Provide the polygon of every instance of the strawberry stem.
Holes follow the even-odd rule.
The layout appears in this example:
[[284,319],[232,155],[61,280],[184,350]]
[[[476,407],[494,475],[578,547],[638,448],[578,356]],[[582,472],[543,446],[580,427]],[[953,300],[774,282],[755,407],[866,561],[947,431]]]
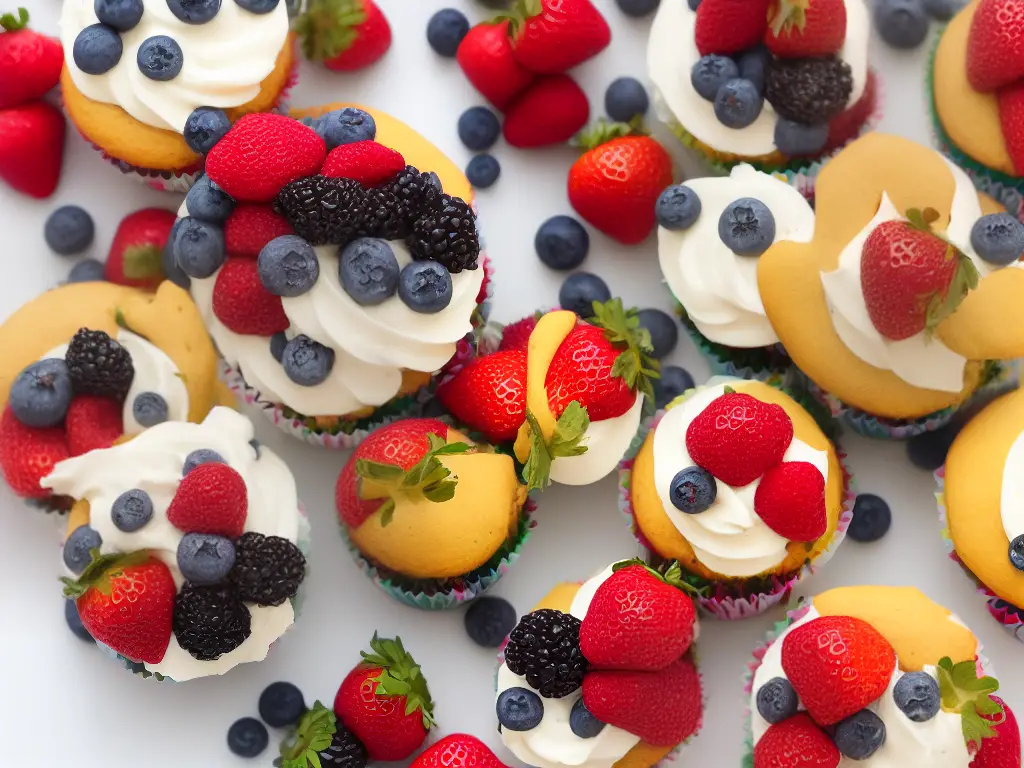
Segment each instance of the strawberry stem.
[[152,278],[162,276],[162,249],[153,243],[127,247],[123,255],[123,262],[122,271],[126,278],[135,280]]
[[361,655],[366,665],[381,669],[380,674],[374,679],[377,683],[374,694],[384,696],[401,696],[406,698],[405,714],[410,715],[418,710],[422,712],[423,729],[429,730],[436,722],[433,716],[433,704],[426,680],[411,654],[405,650],[400,637],[392,639],[380,639],[375,631],[370,643],[371,653],[362,651]]
[[84,595],[89,589],[94,588],[107,596],[111,592],[111,581],[121,575],[125,569],[144,564],[152,558],[146,549],[127,554],[117,553],[103,555],[96,547],[90,551],[90,563],[76,580],[64,576],[59,579],[65,586],[63,593],[66,598],[76,600]]
[[640,325],[638,311],[634,308],[625,310],[619,297],[603,303],[593,302],[594,317],[589,321],[604,330],[606,339],[621,350],[612,367],[612,374],[623,379],[631,390],[645,394],[650,402],[654,401],[653,379],[660,378],[660,363],[649,355],[653,350],[649,331]]
[[366,21],[367,15],[362,0],[310,0],[306,10],[294,21],[294,28],[301,41],[303,51],[307,58],[314,61],[323,61],[336,57],[351,47],[358,37],[358,27]]
[[319,752],[329,747],[337,730],[337,720],[334,712],[323,705],[320,701],[316,701],[311,709],[307,710],[300,720],[294,733],[281,744],[280,751],[281,759],[280,768],[308,768],[320,765]]
[[514,39],[529,20],[539,15],[543,12],[542,0],[518,0],[505,12],[495,17],[491,23],[498,24],[508,21],[508,36]]
[[582,440],[588,430],[590,422],[586,409],[576,400],[569,403],[557,421],[555,431],[550,441],[545,441],[543,433],[534,414],[528,410],[526,416],[531,444],[531,449],[523,470],[522,475],[528,491],[544,489],[550,484],[551,467],[555,458],[581,455],[587,451],[587,446],[582,444]]
[[645,127],[642,116],[638,115],[628,123],[599,120],[594,126],[584,129],[570,141],[569,145],[586,150],[592,150],[615,139],[630,136],[637,136],[650,135]]
[[963,735],[969,749],[975,751],[981,747],[981,740],[997,735],[994,726],[1005,721],[1005,712],[1002,705],[991,696],[1000,688],[997,679],[987,676],[978,677],[976,661],[972,659],[955,663],[948,657],[944,657],[938,662],[937,671],[942,709],[947,712],[961,715]]
[[0,16],[0,27],[9,32],[17,31],[27,27],[29,19],[29,14],[26,8],[20,7],[17,11],[17,16],[11,13],[6,13]]

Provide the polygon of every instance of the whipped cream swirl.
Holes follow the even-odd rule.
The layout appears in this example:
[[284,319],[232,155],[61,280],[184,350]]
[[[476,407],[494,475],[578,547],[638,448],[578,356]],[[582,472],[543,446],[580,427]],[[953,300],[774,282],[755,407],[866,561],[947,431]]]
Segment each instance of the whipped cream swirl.
[[555,458],[551,465],[550,477],[552,481],[565,485],[576,486],[590,485],[599,481],[615,470],[637,433],[642,418],[645,395],[637,393],[634,403],[626,413],[609,419],[591,422],[582,441],[587,448],[586,452],[577,456]]

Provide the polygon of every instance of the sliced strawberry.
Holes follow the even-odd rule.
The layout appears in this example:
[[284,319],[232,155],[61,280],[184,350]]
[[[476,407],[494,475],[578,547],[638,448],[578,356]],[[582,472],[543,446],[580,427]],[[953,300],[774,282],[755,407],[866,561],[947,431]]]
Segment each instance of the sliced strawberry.
[[753,768],[836,768],[840,765],[841,755],[830,737],[819,728],[807,714],[800,713],[769,728],[755,746]]
[[69,449],[72,456],[79,456],[92,450],[110,448],[123,434],[122,405],[111,398],[92,395],[78,395],[72,400],[65,418],[65,427]]
[[361,141],[339,146],[330,152],[320,172],[323,176],[348,178],[359,182],[365,187],[374,187],[391,180],[406,167],[406,162],[400,153],[374,141]]
[[272,240],[283,235],[294,234],[293,228],[284,216],[274,212],[270,205],[260,204],[239,204],[233,211],[224,226],[225,248],[228,256],[247,257],[257,257],[262,249]]
[[438,388],[437,398],[453,416],[475,430],[479,431],[492,443],[507,443],[515,440],[518,432],[526,417],[527,355],[522,351],[495,352],[472,361],[455,376]]
[[256,261],[248,258],[228,258],[217,274],[213,292],[212,307],[215,315],[225,326],[236,333],[269,337],[288,328],[289,320],[284,311],[281,298],[268,292],[260,280]]
[[812,463],[793,461],[779,464],[771,468],[763,475],[755,493],[754,509],[769,528],[786,539],[799,542],[812,542],[824,535],[827,529],[827,516],[825,500],[825,482],[822,474]]

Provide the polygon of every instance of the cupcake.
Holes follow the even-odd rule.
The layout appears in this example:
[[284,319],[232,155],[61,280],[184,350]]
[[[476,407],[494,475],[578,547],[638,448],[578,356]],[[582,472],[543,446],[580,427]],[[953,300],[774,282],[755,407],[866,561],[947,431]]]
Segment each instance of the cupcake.
[[808,411],[784,391],[760,382],[718,378],[679,397],[655,417],[638,451],[621,464],[620,480],[622,509],[631,519],[634,533],[649,552],[653,565],[662,568],[677,560],[687,582],[698,590],[700,607],[721,619],[746,618],[783,601],[797,582],[828,560],[843,538],[851,515],[850,481],[840,454]]
[[487,296],[486,268],[471,202],[471,188],[462,173],[422,137],[385,114],[340,106],[318,117],[293,118],[270,114],[244,116],[209,152],[206,171],[181,208],[172,248],[181,283],[186,283],[228,368],[228,384],[285,430],[312,443],[333,448],[351,448],[373,427],[416,412],[428,396],[433,374],[472,350],[471,340]]
[[526,488],[519,483],[513,458],[478,443],[435,419],[402,419],[377,429],[355,449],[337,480],[335,498],[343,536],[360,567],[374,583],[400,602],[423,609],[447,609],[477,597],[496,582],[517,559],[532,526]]
[[[54,493],[74,499],[62,559],[71,576],[64,578],[66,598],[75,599],[84,628],[132,671],[180,682],[225,673],[242,663],[264,660],[271,645],[291,626],[295,618],[294,601],[307,571],[303,550],[308,548],[308,526],[298,504],[294,477],[280,458],[253,441],[253,425],[240,413],[218,406],[199,424],[168,421],[116,446],[60,461],[41,482]],[[118,604],[126,599],[131,609]]]
[[50,509],[68,509],[69,500],[55,497],[39,481],[59,462],[97,448],[107,448],[124,435],[131,437],[164,420],[201,421],[215,404],[234,400],[218,381],[216,353],[195,307],[185,291],[165,281],[155,294],[106,282],[68,284],[44,293],[15,312],[0,327],[0,345],[5,351],[0,371],[0,467],[9,486],[19,496]]
[[959,618],[911,587],[868,586],[839,588],[822,593],[797,606],[754,653],[746,688],[749,698],[746,764],[758,768],[780,768],[797,764],[820,766],[902,766],[912,768],[995,766],[1018,768],[1021,764],[1021,737],[1012,710],[994,694],[1000,688],[980,650],[980,642]]
[[296,65],[286,3],[275,0],[247,0],[188,2],[181,0],[153,3],[95,3],[91,0],[65,0],[59,22],[66,63],[60,79],[65,110],[78,131],[115,166],[161,190],[185,191],[200,170],[211,139],[220,136],[241,115],[279,108],[294,80]]
[[[874,133],[853,142],[825,167],[817,181],[815,237],[808,243],[779,242],[758,261],[758,285],[767,316],[792,360],[808,379],[812,392],[849,426],[872,437],[903,438],[942,426],[972,394],[1004,373],[1001,363],[1024,354],[1024,272],[1018,259],[1024,248],[1024,228],[992,199],[977,193],[964,172],[933,150],[899,137]],[[897,258],[902,248],[917,248],[931,266],[909,267]]]
[[[534,766],[588,766],[610,768],[649,768],[670,755],[699,732],[703,713],[702,688],[694,656],[698,627],[692,600],[671,578],[667,581],[635,560],[614,564],[584,583],[559,583],[510,633],[497,676],[496,707],[500,735],[506,747],[522,762]],[[641,622],[631,608],[638,600],[645,607]]]
[[868,67],[869,13],[864,0],[709,0],[661,4],[654,20],[647,49],[648,74],[654,84],[657,111],[681,141],[724,171],[743,161],[763,170],[782,171],[809,191],[818,162],[866,130],[879,118],[878,84]]
[[728,177],[699,178],[665,189],[657,206],[659,217],[658,242],[660,267],[686,329],[715,374],[764,379],[788,370],[790,363],[765,312],[757,286],[758,258],[780,241],[808,243],[814,234],[814,212],[806,200],[796,189],[774,176],[762,173],[747,164],[736,166]]

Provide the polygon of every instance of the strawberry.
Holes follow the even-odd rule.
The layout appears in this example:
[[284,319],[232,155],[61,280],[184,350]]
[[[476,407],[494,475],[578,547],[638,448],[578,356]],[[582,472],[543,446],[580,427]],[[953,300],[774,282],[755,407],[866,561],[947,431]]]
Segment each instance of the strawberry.
[[373,0],[312,0],[306,5],[306,10],[296,21],[295,29],[301,40],[304,53],[309,60],[321,62],[332,71],[352,71],[364,68],[378,61],[391,46],[392,32],[387,19]]
[[591,421],[599,421],[620,416],[628,411],[635,403],[636,394],[625,379],[611,372],[622,351],[610,342],[602,328],[579,323],[558,348],[549,367],[545,381],[550,407],[556,416],[560,415],[571,401],[576,401],[586,409]]
[[410,768],[507,768],[483,742],[476,737],[466,734],[457,733],[448,735],[434,744],[422,753],[411,763]]
[[82,623],[92,637],[131,661],[155,664],[162,660],[170,640],[175,599],[177,590],[174,580],[167,566],[146,551],[123,554],[101,555],[94,549],[93,560],[78,579],[62,578],[65,597],[75,600]]
[[508,107],[503,127],[503,135],[510,145],[521,148],[537,147],[568,142],[589,120],[590,107],[586,95],[573,79],[567,75],[552,75],[538,79]]
[[741,52],[753,47],[762,40],[767,30],[767,17],[770,0],[703,0],[696,10],[695,41],[701,55],[718,54],[727,55]]
[[519,64],[513,56],[507,21],[494,24],[478,24],[470,29],[459,45],[456,56],[457,62],[472,85],[498,109],[504,111],[520,93],[524,91],[534,79],[534,75]]
[[323,164],[326,154],[326,144],[312,129],[289,117],[276,114],[261,113],[244,115],[213,148],[206,158],[206,174],[225,192],[238,202],[270,202],[285,185],[300,178],[315,175]]
[[149,208],[136,211],[122,219],[115,234],[105,265],[104,273],[107,281],[123,285],[155,289],[164,278],[161,264],[162,252],[176,219],[174,212],[158,208]]
[[825,484],[823,475],[814,465],[807,462],[794,461],[778,464],[765,472],[755,492],[754,509],[769,528],[786,539],[799,542],[814,542],[827,531],[827,516],[825,502]]
[[263,204],[239,204],[235,208],[224,225],[225,249],[230,256],[255,258],[270,241],[280,236],[294,234],[294,230],[284,216],[274,212],[271,206]]
[[70,454],[63,429],[59,427],[37,429],[26,426],[16,418],[8,404],[0,418],[0,467],[8,484],[17,495],[24,498],[47,498],[51,491],[40,486],[40,480],[48,475],[57,463],[69,458]]
[[841,755],[830,737],[817,727],[812,719],[806,713],[800,713],[772,726],[767,730],[755,746],[753,768],[837,768],[841,759]]
[[0,109],[13,107],[41,97],[57,85],[63,64],[63,54],[60,41],[26,28],[29,18],[27,10],[19,7],[17,19],[13,14],[3,14],[0,18],[0,26],[4,31],[0,35]]
[[338,146],[329,153],[319,174],[330,177],[342,177],[355,180],[368,188],[377,186],[391,180],[406,167],[406,162],[400,153],[374,141],[361,141]]
[[242,535],[246,521],[248,504],[246,483],[239,473],[226,464],[215,462],[211,462],[194,467],[181,480],[166,513],[167,521],[183,532],[216,534],[235,539]]
[[526,352],[528,347],[529,339],[537,324],[538,319],[535,315],[531,315],[504,327],[500,344],[498,351],[519,350]]
[[65,418],[65,428],[67,435],[67,442],[71,456],[79,456],[92,450],[109,448],[123,435],[122,406],[114,399],[93,395],[78,395],[72,400]]
[[613,124],[601,123],[594,130],[586,132],[580,137],[580,144],[587,150],[571,167],[568,179],[568,194],[570,202],[577,212],[593,226],[619,242],[629,245],[641,243],[653,230],[655,225],[655,204],[660,193],[672,183],[672,159],[658,142],[647,136],[634,134],[632,127],[619,123]]
[[685,655],[658,671],[632,671],[616,670],[587,672],[583,680],[582,695],[585,706],[597,719],[638,736],[644,741],[655,746],[676,746],[695,734],[700,727],[702,716],[702,695],[700,678],[690,655]]
[[526,417],[527,354],[524,350],[497,352],[472,361],[450,380],[438,387],[437,398],[455,418],[482,433],[491,443],[503,443],[515,440],[519,429]]
[[947,317],[953,313],[970,290],[978,285],[978,273],[970,259],[949,242],[932,233],[931,226],[939,214],[931,208],[921,211],[914,209],[907,212],[909,221],[890,221],[882,223],[872,231],[862,247],[861,268],[861,284],[868,313],[873,325],[883,336],[895,340],[903,340],[925,331],[930,333]]
[[793,438],[792,420],[780,406],[763,402],[749,395],[736,392],[727,387],[725,393],[710,403],[688,426],[686,436],[686,450],[697,465],[710,472],[719,480],[733,487],[744,487],[760,477],[769,469],[780,463]]
[[39,199],[46,198],[53,194],[59,181],[64,151],[65,122],[61,111],[44,101],[35,101],[0,111],[0,178],[17,191]]
[[[694,637],[695,608],[692,601],[681,588],[642,564],[624,564],[597,589],[580,628],[580,649],[592,669],[619,669],[639,671],[657,671],[669,665],[689,649]],[[680,573],[676,570],[677,584]]]
[[[1003,714],[1002,721],[992,726],[996,734],[982,739],[980,748],[970,765],[970,768],[1021,768],[1022,757],[1021,736],[1016,719],[1011,709],[998,696],[991,699],[1002,707]],[[994,720],[990,715],[985,719]]]
[[821,726],[832,725],[862,709],[885,693],[896,665],[895,652],[886,639],[868,623],[856,618],[841,616],[817,617],[793,629],[783,639],[781,659],[783,669],[811,718]]
[[400,639],[379,639],[376,633],[370,643],[371,653],[362,652],[363,662],[349,673],[341,684],[334,702],[334,713],[365,747],[370,761],[397,761],[407,759],[423,742],[429,730],[434,724],[431,699],[426,680],[412,656],[405,650]]
[[246,258],[228,258],[217,274],[212,299],[213,313],[227,328],[239,334],[269,337],[289,327],[289,320],[284,311],[281,297],[271,294],[260,281],[256,259]]
[[805,58],[825,56],[838,53],[845,43],[847,23],[845,0],[773,0],[768,12],[768,26],[764,38],[765,45],[773,54],[781,58]]
[[997,93],[1000,120],[1002,132],[1016,175],[1024,175],[1024,80],[1018,82],[1000,89]]
[[980,0],[975,10],[969,33],[967,52],[967,76],[972,87],[977,91],[990,92],[1024,78],[1024,0]]
[[513,56],[527,70],[540,74],[554,74],[561,73],[595,56],[611,43],[611,31],[607,22],[590,0],[517,0],[509,15],[509,33],[512,39]]

